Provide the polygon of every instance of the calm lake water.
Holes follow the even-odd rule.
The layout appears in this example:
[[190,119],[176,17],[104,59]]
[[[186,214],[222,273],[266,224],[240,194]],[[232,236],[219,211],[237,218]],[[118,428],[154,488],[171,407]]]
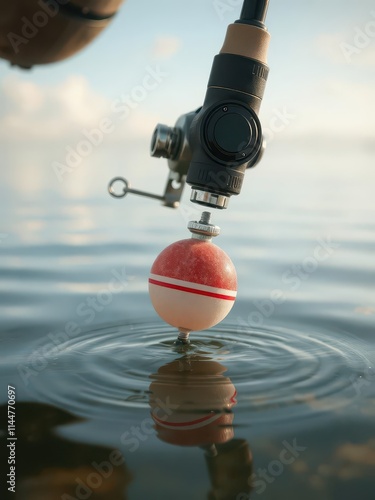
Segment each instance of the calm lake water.
[[[231,256],[239,276],[238,300],[226,321],[209,331],[192,333],[189,347],[174,346],[176,332],[158,318],[151,305],[147,290],[148,271],[159,252],[173,241],[190,237],[185,224],[201,212],[188,202],[188,190],[181,208],[175,211],[159,206],[158,202],[131,197],[121,201],[112,200],[105,191],[108,180],[115,175],[128,173],[121,160],[127,151],[103,151],[59,184],[50,167],[54,152],[43,152],[31,146],[17,152],[13,146],[4,146],[0,206],[0,311],[1,315],[0,436],[2,450],[6,449],[8,435],[7,386],[15,387],[16,493],[10,497],[22,500],[121,499],[189,500],[304,499],[373,500],[375,481],[375,369],[374,330],[375,308],[375,245],[374,152],[361,145],[342,144],[321,149],[274,142],[260,168],[248,173],[244,193],[231,203],[228,212],[212,214],[223,233],[215,242]],[[166,166],[149,167],[150,179],[141,178],[135,187],[161,191],[166,173]],[[1,463],[2,488],[10,465]]]

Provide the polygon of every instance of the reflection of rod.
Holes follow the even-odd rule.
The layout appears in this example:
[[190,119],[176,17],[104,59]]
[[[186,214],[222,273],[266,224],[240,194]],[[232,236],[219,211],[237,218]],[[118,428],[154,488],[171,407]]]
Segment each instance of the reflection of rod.
[[208,467],[212,488],[207,498],[220,498],[224,499],[249,498],[252,487],[250,479],[253,473],[253,458],[248,444],[245,440],[239,439],[234,439],[222,444],[217,444],[215,448],[216,454],[207,453],[210,447],[206,447],[205,459]]
[[266,18],[268,8],[269,0],[245,0],[243,6],[240,18],[240,21],[263,26]]

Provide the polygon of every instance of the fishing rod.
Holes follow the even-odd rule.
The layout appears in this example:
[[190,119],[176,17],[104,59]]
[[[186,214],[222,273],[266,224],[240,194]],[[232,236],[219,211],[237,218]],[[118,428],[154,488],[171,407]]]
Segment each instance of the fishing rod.
[[111,195],[120,199],[130,193],[160,200],[167,207],[178,208],[186,182],[191,186],[191,201],[202,206],[217,209],[227,209],[231,195],[240,195],[246,170],[258,164],[262,157],[265,147],[261,124],[258,116],[265,90],[269,72],[267,57],[270,40],[270,35],[265,25],[269,0],[244,0],[240,18],[228,27],[223,46],[219,54],[215,56],[203,105],[195,111],[184,114],[177,121],[173,128],[159,123],[155,129],[151,142],[151,157],[167,159],[169,172],[164,194],[158,195],[138,190],[133,190],[127,180],[121,177],[117,177],[111,181],[108,188]]

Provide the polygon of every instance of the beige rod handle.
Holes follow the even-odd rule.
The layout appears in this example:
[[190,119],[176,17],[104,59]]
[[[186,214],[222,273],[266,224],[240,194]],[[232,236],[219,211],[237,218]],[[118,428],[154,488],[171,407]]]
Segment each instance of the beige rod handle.
[[253,25],[235,23],[228,26],[226,37],[221,52],[222,53],[234,54],[257,60],[264,64],[267,64],[267,56],[271,37],[268,31]]

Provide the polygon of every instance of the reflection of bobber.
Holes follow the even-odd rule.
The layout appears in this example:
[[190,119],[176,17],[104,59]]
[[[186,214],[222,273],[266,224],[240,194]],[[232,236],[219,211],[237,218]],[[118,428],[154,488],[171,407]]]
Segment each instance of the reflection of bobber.
[[160,368],[157,373],[151,376],[152,382],[150,386],[150,403],[152,417],[156,425],[157,434],[160,439],[171,444],[186,446],[202,446],[223,443],[233,439],[233,414],[230,409],[236,404],[236,390],[229,378],[222,374],[227,370],[219,363],[200,356],[187,356],[174,361]]

